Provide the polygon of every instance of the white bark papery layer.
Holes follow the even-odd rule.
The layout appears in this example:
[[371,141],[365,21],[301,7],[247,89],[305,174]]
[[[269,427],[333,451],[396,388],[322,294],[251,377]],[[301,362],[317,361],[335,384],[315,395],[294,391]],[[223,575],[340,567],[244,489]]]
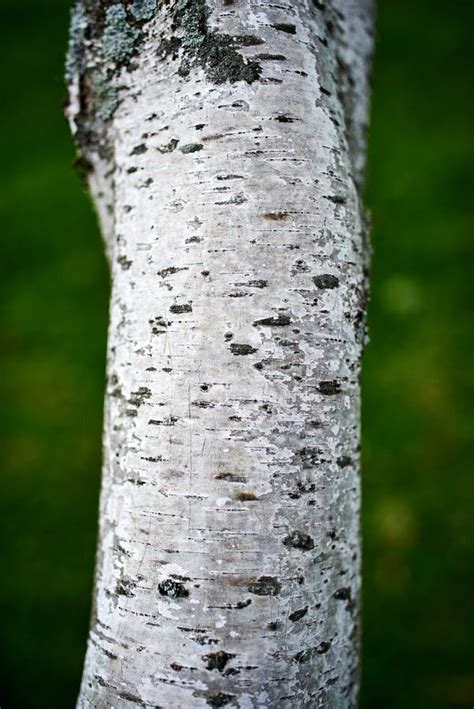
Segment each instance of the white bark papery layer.
[[[368,2],[333,2],[209,2],[208,31],[249,38],[235,51],[261,68],[257,79],[213,82],[203,63],[191,60],[188,73],[178,70],[186,45],[173,52],[157,51],[163,33],[182,37],[187,28],[170,28],[173,4],[161,6],[147,23],[137,55],[116,75],[117,107],[103,125],[109,148],[107,159],[98,158],[94,142],[89,146],[90,184],[110,247],[112,291],[100,532],[93,617],[78,707],[310,707],[354,707],[358,688],[358,617],[360,574],[359,523],[359,374],[365,301],[365,228],[358,195],[363,171],[371,28]],[[72,103],[68,114],[75,131],[81,102]]]

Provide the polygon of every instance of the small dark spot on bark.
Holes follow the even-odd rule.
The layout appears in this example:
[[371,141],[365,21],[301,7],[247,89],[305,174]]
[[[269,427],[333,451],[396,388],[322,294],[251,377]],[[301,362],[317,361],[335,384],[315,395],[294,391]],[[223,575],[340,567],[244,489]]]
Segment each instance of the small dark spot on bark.
[[309,648],[303,651],[301,651],[294,656],[294,661],[301,664],[310,661],[314,657],[319,654],[324,654],[329,650],[330,646],[330,642],[321,642],[319,646],[315,647]]
[[207,270],[203,270],[205,271],[201,271],[201,275],[204,277],[205,277],[209,276],[210,272]]
[[233,38],[236,43],[241,46],[258,46],[264,44],[264,40],[254,35],[238,35]]
[[214,403],[209,401],[203,400],[192,401],[192,405],[203,409],[208,408],[212,408],[214,407]]
[[289,215],[285,212],[268,212],[263,214],[263,217],[268,220],[275,221],[281,221],[285,220],[288,216]]
[[157,275],[163,278],[176,273],[180,271],[187,270],[188,270],[188,267],[178,267],[170,266],[172,267],[164,268],[157,272]]
[[268,283],[268,281],[263,279],[256,279],[258,280],[253,280],[249,281],[244,285],[246,285],[250,287],[263,288],[267,287]]
[[320,450],[317,448],[308,447],[304,447],[298,451],[298,455],[302,462],[302,467],[305,469],[311,468],[318,463],[320,456]]
[[284,538],[283,543],[285,546],[294,548],[306,551],[310,550],[314,548],[314,542],[311,536],[305,533],[296,530],[293,531]]
[[216,693],[208,696],[206,702],[209,706],[216,707],[221,707],[226,705],[233,699],[235,695],[233,695],[221,692]]
[[276,631],[280,627],[280,623],[277,621],[273,621],[267,624],[267,629],[273,632]]
[[135,587],[135,583],[129,579],[120,579],[117,584],[115,591],[117,595],[125,596],[130,598],[136,596],[132,589]]
[[124,271],[129,269],[132,264],[132,261],[127,259],[128,258],[124,255],[117,257],[117,261],[121,267]]
[[324,395],[335,395],[341,393],[341,385],[339,381],[335,380],[324,381],[320,382],[317,388],[320,393]]
[[316,489],[316,484],[314,483],[304,483],[300,481],[296,484],[298,489],[302,494],[306,494],[314,492]]
[[234,499],[241,501],[253,501],[257,500],[257,498],[255,494],[251,492],[247,492],[243,491],[244,492],[239,492],[234,495]]
[[247,478],[238,474],[230,472],[225,472],[217,474],[215,477],[216,480],[222,480],[233,483],[243,483],[247,482]]
[[251,599],[247,599],[246,601],[240,601],[235,604],[235,608],[238,609],[242,609],[247,607],[252,603]]
[[180,150],[183,154],[187,154],[197,152],[203,149],[204,145],[196,143],[191,143],[189,144],[183,145],[180,149]]
[[290,621],[295,622],[299,620],[304,617],[307,613],[308,611],[308,607],[304,607],[306,608],[299,609],[294,611],[288,616]]
[[271,61],[286,61],[287,58],[284,55],[280,54],[275,54],[264,53],[256,55],[255,59],[266,61],[266,60]]
[[228,341],[232,339],[233,337],[233,333],[229,332],[228,332],[224,334],[224,339]]
[[292,123],[294,122],[294,118],[290,117],[292,116],[284,115],[280,115],[276,116],[275,119],[273,119],[281,123]]
[[167,144],[157,147],[157,151],[163,154],[170,153],[174,151],[178,145],[179,141],[179,140],[175,139],[171,139]]
[[349,456],[346,455],[339,457],[336,462],[339,467],[342,468],[346,467],[352,464],[352,460]]
[[244,344],[232,343],[230,346],[231,353],[237,356],[242,355],[248,355],[256,352],[257,349],[248,344]]
[[294,275],[298,273],[302,273],[310,271],[309,267],[305,261],[301,259],[298,259],[293,265],[291,268],[291,274]]
[[337,600],[347,601],[351,601],[351,589],[348,587],[344,587],[339,589],[334,593],[333,597]]
[[281,584],[276,578],[268,576],[262,576],[249,584],[248,589],[249,592],[255,595],[264,596],[275,596],[279,594],[281,590]]
[[192,312],[192,306],[189,304],[176,304],[171,306],[170,307],[170,312],[174,314],[180,314],[190,312]]
[[139,705],[141,706],[145,706],[144,702],[141,698],[126,691],[122,691],[117,694],[119,698]]
[[330,649],[331,643],[326,641],[322,641],[316,649],[317,654],[324,654]]
[[271,26],[277,30],[290,34],[296,34],[296,26],[291,24],[285,23],[276,23]]
[[129,399],[128,402],[130,405],[138,407],[142,405],[145,399],[149,399],[152,394],[151,390],[147,387],[139,387],[137,391],[132,392],[132,398]]
[[184,669],[183,666],[176,662],[172,662],[174,663],[170,663],[170,666],[174,671],[179,672],[183,670]]
[[238,194],[228,200],[215,202],[216,205],[220,205],[235,204],[239,205],[245,203],[247,200],[243,194]]
[[254,321],[252,326],[286,326],[291,324],[291,321],[288,315],[279,314],[278,316],[269,317]]
[[333,202],[333,203],[338,204],[345,204],[347,200],[346,199],[343,195],[324,195],[323,198]]
[[118,658],[118,656],[111,652],[105,649],[103,651],[106,656],[110,659],[113,660],[117,660]]
[[227,664],[235,655],[222,651],[218,652],[204,655],[202,659],[206,662],[206,669],[211,671],[216,669],[220,672],[222,672]]
[[143,143],[134,147],[132,151],[130,152],[130,156],[136,155],[140,155],[146,152],[147,150],[147,146]]
[[320,289],[331,289],[335,288],[339,286],[339,279],[335,276],[331,274],[324,274],[313,277],[313,281],[316,286]]
[[218,175],[216,178],[217,180],[222,181],[238,179],[245,179],[244,176],[239,175],[235,174],[230,174],[226,175]]
[[165,596],[171,598],[184,598],[189,596],[189,592],[182,583],[173,580],[169,578],[159,583],[158,588],[160,595]]

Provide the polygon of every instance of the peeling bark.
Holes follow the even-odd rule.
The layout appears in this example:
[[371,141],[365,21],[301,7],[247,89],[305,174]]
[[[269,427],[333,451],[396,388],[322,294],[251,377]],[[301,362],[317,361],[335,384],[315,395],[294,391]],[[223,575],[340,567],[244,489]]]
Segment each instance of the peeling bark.
[[367,295],[367,229],[360,197],[363,182],[372,24],[369,0],[212,0],[78,0],[73,11],[67,73],[69,92],[68,117],[106,242],[112,277],[100,530],[92,622],[78,708],[99,707],[354,707],[357,701],[360,564],[359,519],[359,380]]

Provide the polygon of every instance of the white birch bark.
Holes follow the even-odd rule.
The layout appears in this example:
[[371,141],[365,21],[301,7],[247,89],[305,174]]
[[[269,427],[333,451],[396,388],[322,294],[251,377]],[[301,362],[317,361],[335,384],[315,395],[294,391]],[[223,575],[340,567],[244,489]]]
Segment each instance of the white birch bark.
[[67,112],[107,244],[112,276],[100,531],[92,623],[78,708],[99,707],[354,707],[357,701],[360,564],[359,519],[359,369],[364,336],[367,248],[360,193],[363,178],[371,39],[371,8],[369,0],[211,0],[132,1],[80,0],[73,11],[68,62],[69,103]]

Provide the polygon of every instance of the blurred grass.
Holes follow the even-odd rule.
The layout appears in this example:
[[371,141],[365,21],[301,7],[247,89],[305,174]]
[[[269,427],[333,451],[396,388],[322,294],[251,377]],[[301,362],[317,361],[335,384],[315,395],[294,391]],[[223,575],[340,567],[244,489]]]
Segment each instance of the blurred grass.
[[[472,589],[474,585],[472,553],[474,536],[472,454],[468,444],[473,400],[469,372],[472,347],[469,302],[472,298],[471,246],[468,241],[472,196],[472,145],[467,98],[472,86],[470,33],[474,18],[472,3],[460,0],[449,5],[441,0],[379,0],[377,61],[375,68],[367,201],[372,210],[374,257],[370,317],[371,343],[365,356],[363,420],[364,496],[364,611],[362,708],[469,708],[474,702]],[[64,94],[62,74],[69,10],[68,0],[3,0],[0,12],[2,67],[0,208],[2,232],[0,269],[2,400],[0,428],[2,458],[0,550],[4,571],[0,587],[2,622],[0,650],[0,703],[3,709],[73,707],[78,688],[87,630],[95,546],[108,290],[108,278],[95,218],[72,167],[73,149],[61,111]]]

